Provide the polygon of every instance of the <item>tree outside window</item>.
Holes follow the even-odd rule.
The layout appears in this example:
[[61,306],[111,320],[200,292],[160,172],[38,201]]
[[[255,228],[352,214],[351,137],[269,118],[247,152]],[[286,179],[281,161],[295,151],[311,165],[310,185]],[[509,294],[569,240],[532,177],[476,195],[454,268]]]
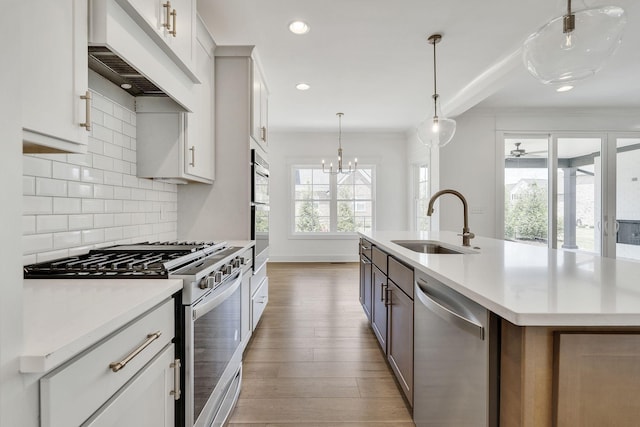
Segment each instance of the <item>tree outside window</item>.
[[293,171],[294,203],[294,233],[353,233],[359,231],[371,231],[373,221],[373,167],[360,167],[354,172],[350,174],[329,175],[324,173],[318,168],[294,166]]

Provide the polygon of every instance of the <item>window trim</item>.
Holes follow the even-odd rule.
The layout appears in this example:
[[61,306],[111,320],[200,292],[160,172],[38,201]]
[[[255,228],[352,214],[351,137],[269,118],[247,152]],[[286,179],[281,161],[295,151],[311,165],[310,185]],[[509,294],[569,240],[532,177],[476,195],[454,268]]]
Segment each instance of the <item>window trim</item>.
[[[355,240],[359,238],[358,232],[340,232],[336,231],[324,232],[295,232],[295,193],[294,174],[296,169],[322,169],[318,164],[310,164],[307,162],[292,162],[288,164],[289,208],[289,217],[288,238],[294,240],[304,240],[308,239],[315,240]],[[371,225],[373,231],[375,228],[376,218],[377,214],[376,205],[376,182],[377,172],[375,164],[363,163],[359,162],[358,169],[371,169],[372,173],[372,187],[371,202],[372,206]],[[336,224],[337,220],[337,181],[334,189],[334,184],[330,183],[331,192],[330,205],[330,224]]]

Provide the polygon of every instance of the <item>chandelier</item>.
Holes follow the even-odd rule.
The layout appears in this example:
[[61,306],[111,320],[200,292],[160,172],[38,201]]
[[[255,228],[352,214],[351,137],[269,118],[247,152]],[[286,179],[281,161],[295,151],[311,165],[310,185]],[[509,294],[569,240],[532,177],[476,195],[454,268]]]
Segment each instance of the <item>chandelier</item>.
[[341,135],[342,131],[341,124],[342,117],[344,113],[339,112],[335,114],[338,116],[339,124],[339,133],[338,140],[339,144],[338,149],[338,159],[337,168],[338,169],[334,170],[333,163],[330,163],[328,170],[325,165],[325,159],[322,160],[322,168],[323,172],[334,175],[343,174],[347,174],[351,173],[355,171],[357,167],[357,159],[355,157],[353,167],[351,162],[348,163],[348,169],[343,169],[343,158],[341,142]]
[[429,147],[434,146],[442,147],[449,143],[455,134],[456,128],[456,122],[443,116],[440,109],[439,95],[437,91],[436,64],[436,44],[440,42],[442,38],[442,34],[433,34],[428,39],[428,43],[433,45],[434,87],[434,92],[432,96],[434,103],[434,116],[425,118],[419,125],[417,131],[418,138],[421,142]]
[[529,72],[544,84],[563,86],[557,91],[566,91],[573,87],[571,83],[590,77],[599,71],[604,65],[606,61],[618,48],[627,19],[623,9],[616,6],[605,6],[572,12],[571,0],[567,0],[567,11],[565,15],[555,18],[527,38],[523,46],[523,60]]

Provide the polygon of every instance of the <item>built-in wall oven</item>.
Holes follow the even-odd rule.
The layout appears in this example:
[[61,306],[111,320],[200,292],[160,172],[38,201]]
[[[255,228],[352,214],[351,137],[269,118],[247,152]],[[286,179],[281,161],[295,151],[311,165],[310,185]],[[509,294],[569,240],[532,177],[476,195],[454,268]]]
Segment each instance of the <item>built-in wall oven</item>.
[[180,389],[184,391],[176,402],[176,426],[222,427],[233,408],[239,393],[241,381],[241,318],[242,302],[241,297],[243,276],[251,273],[253,263],[251,247],[230,247],[224,242],[145,242],[131,245],[122,245],[93,250],[87,254],[25,266],[24,278],[98,279],[103,278],[178,278],[183,280],[183,289],[176,297],[176,358],[181,359]]
[[270,211],[269,202],[269,165],[265,159],[260,156],[256,149],[251,149],[252,163],[252,175],[251,226],[251,239],[255,240],[254,261],[254,270],[257,271],[261,269],[267,261],[268,257],[269,237],[269,215]]

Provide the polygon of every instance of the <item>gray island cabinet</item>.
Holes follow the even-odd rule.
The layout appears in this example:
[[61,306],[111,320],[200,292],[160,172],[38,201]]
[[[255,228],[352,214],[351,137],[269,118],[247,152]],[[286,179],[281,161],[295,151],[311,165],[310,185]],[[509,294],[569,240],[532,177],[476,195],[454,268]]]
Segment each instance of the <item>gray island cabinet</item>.
[[[640,263],[604,258],[584,253],[556,250],[481,237],[474,238],[472,252],[461,247],[461,238],[452,232],[375,232],[361,233],[361,301],[404,394],[413,408],[432,406],[438,402],[426,402],[414,393],[413,386],[423,387],[421,373],[414,371],[413,349],[421,340],[417,335],[425,325],[408,324],[407,319],[423,320],[416,312],[419,302],[413,291],[420,277],[427,277],[443,286],[444,292],[459,295],[490,313],[490,332],[497,345],[489,345],[490,361],[496,368],[487,370],[490,380],[486,395],[489,417],[477,420],[477,426],[637,426],[640,418],[640,280]],[[393,241],[433,242],[464,254],[447,253],[431,254],[416,252]],[[376,305],[379,301],[386,310],[385,334],[381,340],[382,322],[376,323]],[[401,279],[393,277],[391,265],[398,264],[406,274]],[[375,262],[381,252],[386,256],[386,263],[383,270]],[[450,387],[446,380],[427,387]],[[415,282],[406,288],[398,282]],[[444,339],[437,346],[450,345]]]

